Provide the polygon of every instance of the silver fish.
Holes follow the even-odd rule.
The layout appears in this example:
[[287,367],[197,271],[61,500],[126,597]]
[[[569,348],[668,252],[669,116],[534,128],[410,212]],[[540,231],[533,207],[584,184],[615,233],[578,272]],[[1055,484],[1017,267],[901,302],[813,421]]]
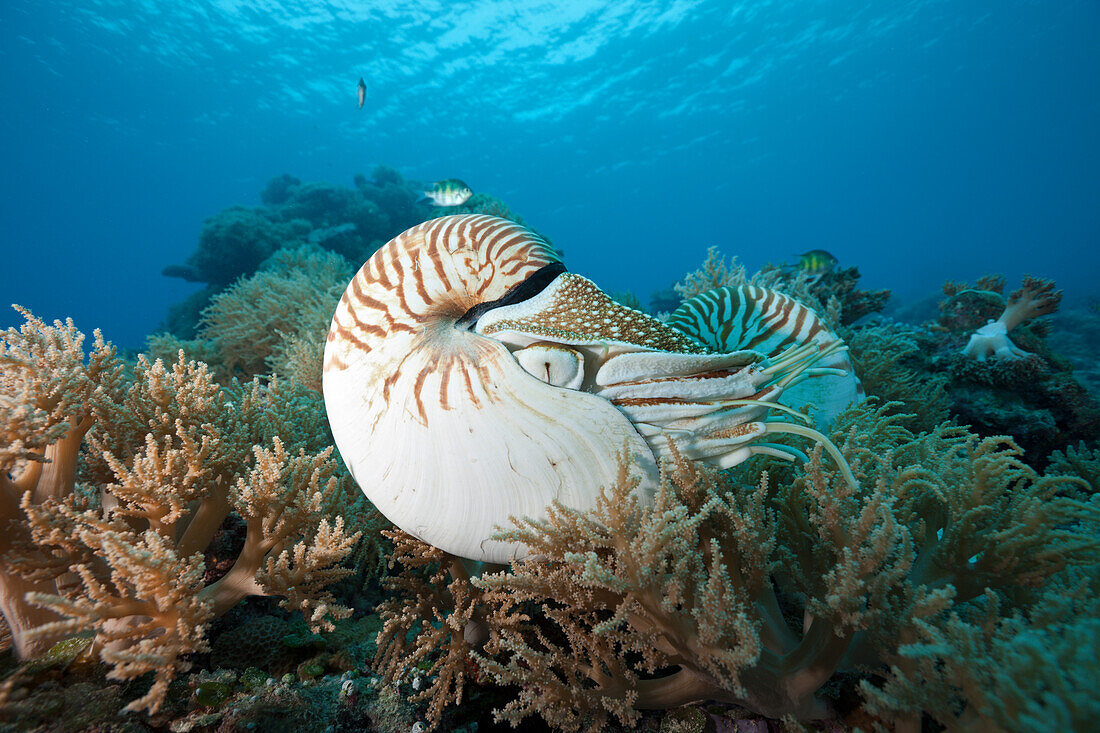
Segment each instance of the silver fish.
[[456,179],[447,179],[433,183],[432,189],[423,194],[432,201],[434,205],[446,207],[458,206],[466,202],[474,194],[469,186],[460,180]]

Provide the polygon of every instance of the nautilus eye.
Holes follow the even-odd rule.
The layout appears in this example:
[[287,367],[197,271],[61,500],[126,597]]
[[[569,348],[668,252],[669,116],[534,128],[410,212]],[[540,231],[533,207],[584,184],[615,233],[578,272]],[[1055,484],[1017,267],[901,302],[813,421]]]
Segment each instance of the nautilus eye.
[[514,355],[521,366],[531,375],[549,384],[570,389],[579,389],[584,381],[584,359],[580,352],[567,346],[547,342],[534,344],[516,351]]
[[454,555],[503,563],[527,553],[522,545],[489,539],[513,517],[542,518],[553,501],[581,511],[594,507],[601,488],[617,480],[622,455],[635,467],[638,497],[648,503],[659,480],[658,461],[675,449],[686,457],[726,467],[759,452],[789,457],[791,450],[760,440],[775,431],[821,437],[810,428],[793,424],[803,417],[779,402],[785,390],[810,374],[816,362],[843,347],[794,337],[771,357],[750,348],[729,353],[690,333],[618,304],[586,278],[567,272],[546,240],[509,221],[489,216],[465,215],[438,218],[412,228],[380,248],[352,279],[334,314],[325,351],[323,391],[334,439],[355,480],[375,506],[400,528]]

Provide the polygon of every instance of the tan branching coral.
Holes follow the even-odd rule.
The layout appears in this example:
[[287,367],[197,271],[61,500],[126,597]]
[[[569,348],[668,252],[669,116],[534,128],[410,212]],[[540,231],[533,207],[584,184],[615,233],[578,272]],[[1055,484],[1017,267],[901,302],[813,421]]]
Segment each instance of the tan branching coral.
[[[10,329],[0,341],[0,523],[0,558],[28,545],[31,536],[21,506],[25,496],[35,505],[71,494],[75,482],[78,456],[83,438],[95,422],[89,411],[89,402],[97,390],[118,386],[122,372],[114,350],[96,331],[91,352],[85,357],[83,348],[84,336],[70,320],[49,326],[23,309],[17,308],[27,319],[21,330]],[[52,590],[48,581],[22,575],[6,562],[0,562],[0,608],[10,628],[17,653],[25,658],[43,650],[43,643],[33,643],[24,635],[28,629],[58,619],[51,611],[34,607],[24,599],[27,592]]]
[[[27,632],[29,639],[55,639],[95,628],[101,660],[113,666],[109,678],[124,680],[155,672],[155,681],[146,694],[129,704],[130,709],[157,708],[175,674],[191,667],[184,654],[208,650],[204,632],[207,623],[214,617],[212,602],[202,594],[203,564],[201,554],[182,558],[168,539],[151,529],[137,534],[122,521],[100,521],[94,512],[74,512],[61,504],[54,506],[51,528],[58,530],[65,522],[64,537],[54,547],[62,543],[79,545],[77,551],[90,561],[72,566],[81,583],[66,589],[67,595],[28,593],[28,602],[53,611],[66,619],[37,627]],[[36,523],[45,524],[48,507],[24,507],[35,514]],[[47,538],[41,538],[44,546],[51,546]]]
[[835,329],[851,326],[865,316],[882,311],[891,296],[891,291],[887,289],[873,290],[858,288],[861,275],[855,266],[814,274],[802,268],[779,267],[767,264],[761,270],[751,277],[751,284],[786,294],[812,308]]
[[827,316],[831,324],[835,327],[839,325],[839,321],[830,310],[839,311],[839,303],[829,304],[821,300],[814,291],[815,277],[800,267],[792,271],[788,268],[773,266],[766,266],[752,276],[751,284],[786,294],[814,309],[820,315]]
[[271,373],[290,378],[315,391],[320,392],[323,350],[333,311],[355,267],[337,253],[325,251],[313,244],[279,250],[265,261],[258,272],[237,281],[212,297],[202,313],[198,338],[186,341],[166,332],[149,336],[147,348],[151,360],[173,361],[181,349],[191,358],[209,364],[219,382],[227,386],[234,378],[241,379]]
[[[190,666],[186,654],[206,650],[205,625],[248,595],[283,596],[282,606],[304,613],[315,630],[349,614],[325,588],[351,571],[339,566],[361,537],[357,529],[372,516],[326,442],[321,401],[306,388],[277,380],[219,387],[206,365],[180,357],[171,365],[142,357],[130,368],[97,333],[92,352],[85,357],[82,336],[71,322],[47,325],[24,311],[27,321],[21,331],[9,330],[0,340],[0,426],[6,440],[0,468],[0,508],[6,521],[0,566],[0,602],[21,658],[35,657],[64,635],[92,629],[100,658],[113,666],[110,677],[123,680],[155,672],[154,686],[128,708],[156,711],[174,675]],[[225,575],[207,584],[202,554],[230,512],[237,512],[247,525],[242,549]]]
[[[387,588],[395,594],[377,607],[385,622],[378,636],[378,651],[374,663],[389,683],[410,682],[423,673],[424,687],[411,697],[412,702],[429,702],[428,717],[437,724],[446,706],[460,703],[469,677],[476,670],[470,652],[485,640],[476,633],[485,626],[476,618],[475,602],[480,594],[472,587],[468,573],[460,560],[399,530],[383,532],[395,544],[390,563],[401,566],[401,573],[386,579]],[[414,642],[410,645],[408,637],[410,630],[416,633]]]
[[[668,466],[654,506],[644,510],[632,497],[629,465],[588,515],[556,507],[545,522],[522,522],[504,535],[532,547],[534,556],[503,571],[465,580],[459,568],[448,586],[444,572],[452,559],[407,537],[397,558],[405,568],[396,587],[408,594],[383,610],[387,629],[379,638],[384,674],[395,681],[408,673],[402,658],[435,660],[428,677],[447,671],[449,683],[430,682],[418,699],[431,700],[431,719],[438,724],[442,707],[462,698],[454,677],[472,657],[478,675],[515,688],[515,696],[495,714],[514,725],[534,714],[561,730],[599,730],[612,716],[627,725],[637,720],[639,709],[672,707],[704,699],[732,702],[769,717],[815,718],[832,714],[825,685],[839,670],[890,675],[890,683],[874,700],[919,696],[908,688],[928,683],[916,671],[933,675],[944,663],[924,663],[905,645],[950,632],[953,614],[970,613],[990,592],[1005,599],[1025,598],[1066,568],[1095,566],[1100,552],[1097,508],[1066,496],[1081,481],[1063,476],[1039,476],[1020,460],[1020,450],[1004,438],[981,439],[961,428],[944,425],[929,434],[914,436],[891,407],[860,407],[842,415],[835,432],[858,480],[857,488],[838,478],[816,452],[792,480],[773,485],[765,473],[755,484],[676,459]],[[897,730],[918,730],[921,710],[946,720],[946,712],[928,707],[981,704],[963,691],[940,703],[926,695],[915,708],[875,703]],[[431,577],[416,575],[427,564]]]
[[1056,312],[1061,304],[1062,292],[1054,290],[1056,284],[1051,280],[1037,278],[1028,276],[1024,278],[1021,287],[1010,294],[1005,311],[1001,317],[1009,331],[1021,323],[1027,320]]
[[728,287],[735,288],[749,283],[745,267],[736,263],[736,257],[731,258],[727,263],[717,246],[710,246],[707,251],[706,257],[701,267],[697,270],[686,275],[683,280],[673,286],[676,293],[685,300],[719,287]]
[[[777,608],[769,580],[776,529],[774,518],[766,509],[767,477],[753,490],[735,494],[721,489],[719,474],[677,457],[650,511],[644,511],[630,492],[633,481],[626,472],[589,517],[564,510],[554,511],[545,525],[529,524],[511,534],[530,545],[543,558],[561,558],[560,562],[530,561],[515,564],[512,573],[481,577],[476,585],[489,591],[485,599],[499,628],[499,640],[489,639],[481,663],[496,680],[520,685],[520,694],[498,714],[513,723],[535,713],[561,729],[603,726],[610,712],[626,724],[637,720],[637,709],[674,707],[702,699],[738,702],[752,697],[770,712],[797,711],[809,717],[822,711],[810,695],[802,693],[803,680],[784,685],[782,665],[762,670],[763,636],[782,633],[779,628],[762,628],[756,604]],[[541,604],[543,617],[557,628],[548,631],[528,616],[527,601]],[[745,673],[753,668],[760,671],[755,680]]]

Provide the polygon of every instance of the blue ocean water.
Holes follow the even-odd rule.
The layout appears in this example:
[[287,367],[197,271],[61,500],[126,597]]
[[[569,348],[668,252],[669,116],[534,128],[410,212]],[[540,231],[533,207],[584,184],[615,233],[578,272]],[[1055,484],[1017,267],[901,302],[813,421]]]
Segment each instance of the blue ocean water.
[[[565,251],[568,265],[610,291],[634,290],[643,301],[697,267],[711,244],[753,268],[819,247],[860,268],[864,287],[889,287],[905,299],[931,295],[943,281],[1003,272],[1012,288],[1024,272],[1055,278],[1071,298],[1096,296],[1100,254],[1100,6],[1094,1],[756,2],[668,0],[653,2],[389,1],[5,0],[0,6],[0,221],[2,328],[22,320],[5,305],[18,302],[46,318],[72,316],[85,332],[97,327],[119,345],[139,347],[173,304],[198,287],[160,274],[164,266],[184,261],[195,247],[203,218],[234,204],[257,205],[264,182],[278,174],[343,183],[383,162],[412,179],[461,178],[477,190],[498,196]],[[358,110],[355,86],[361,76],[367,84],[366,104]]]

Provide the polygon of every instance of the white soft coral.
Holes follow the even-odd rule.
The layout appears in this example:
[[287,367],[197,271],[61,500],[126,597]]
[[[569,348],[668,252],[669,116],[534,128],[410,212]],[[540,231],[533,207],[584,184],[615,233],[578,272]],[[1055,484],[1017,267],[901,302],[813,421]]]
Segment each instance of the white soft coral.
[[1018,325],[1032,318],[1053,313],[1058,309],[1062,296],[1062,291],[1055,291],[1053,281],[1025,276],[1021,288],[1012,293],[1002,314],[996,321],[991,320],[972,335],[963,351],[964,355],[982,362],[991,357],[997,359],[1019,359],[1029,357],[1030,353],[1019,348],[1009,339],[1008,333]]

